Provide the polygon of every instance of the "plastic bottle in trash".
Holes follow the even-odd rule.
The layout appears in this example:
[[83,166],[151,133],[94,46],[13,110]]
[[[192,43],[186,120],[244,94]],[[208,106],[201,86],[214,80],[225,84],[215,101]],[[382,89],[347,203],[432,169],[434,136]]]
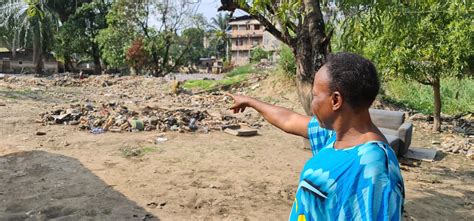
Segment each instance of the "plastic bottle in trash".
[[93,128],[89,131],[93,134],[100,134],[105,132],[106,131],[102,128]]
[[196,120],[197,122],[196,118],[191,118],[189,122],[188,127],[193,131],[197,130],[198,128],[197,124],[196,126]]

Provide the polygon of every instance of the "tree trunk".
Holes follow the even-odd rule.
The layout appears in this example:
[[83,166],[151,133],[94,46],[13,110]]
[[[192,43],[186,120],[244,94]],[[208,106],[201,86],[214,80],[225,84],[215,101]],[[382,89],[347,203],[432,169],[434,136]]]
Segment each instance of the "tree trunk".
[[302,25],[297,34],[298,36],[296,44],[291,47],[293,47],[296,59],[297,70],[296,81],[298,95],[301,103],[307,115],[311,116],[313,114],[311,108],[312,96],[311,92],[315,74],[326,61],[327,51],[327,45],[325,42],[326,37],[324,31],[324,22],[321,11],[320,6],[318,1],[306,0],[303,3],[306,16]]
[[433,81],[432,87],[433,89],[434,107],[434,111],[433,113],[434,117],[434,121],[433,130],[436,131],[441,131],[441,106],[442,108],[440,89],[440,80],[441,79],[437,78]]
[[75,72],[75,70],[71,61],[70,55],[69,57],[68,55],[64,57],[64,67],[66,72]]
[[[224,10],[233,11],[237,8],[241,9],[252,15],[255,19],[259,20],[269,33],[273,34],[276,38],[290,46],[293,50],[293,54],[295,55],[297,68],[296,79],[297,92],[301,103],[307,115],[313,115],[311,108],[312,96],[311,91],[315,74],[326,61],[329,43],[329,39],[325,33],[325,26],[319,0],[301,0],[304,19],[298,19],[298,23],[297,27],[291,27],[292,31],[296,33],[296,37],[292,37],[287,29],[284,28],[279,30],[276,26],[272,24],[270,20],[265,17],[264,13],[254,12],[249,4],[238,4],[234,1],[221,1],[222,5],[217,11]],[[278,16],[273,13],[271,9],[268,13],[272,14],[278,18]],[[309,143],[305,140],[305,146],[307,147]]]
[[11,50],[12,52],[12,57],[13,59],[16,58],[16,50],[17,34],[15,30],[14,36],[12,42]]
[[155,46],[152,46],[152,74],[153,76],[157,76],[160,68],[159,61],[159,57]]
[[41,38],[39,35],[39,29],[37,34],[36,32],[33,40],[33,62],[35,65],[35,73],[41,75],[43,74],[43,65],[44,67],[43,60],[43,54],[41,42]]
[[169,52],[171,45],[170,39],[169,41],[167,37],[167,39],[165,42],[165,48],[164,53],[162,57],[162,62],[161,67],[157,75],[159,77],[165,76],[169,71],[169,63],[168,65],[169,59]]
[[101,67],[100,56],[99,49],[98,45],[94,43],[93,45],[92,43],[92,54],[94,62],[94,74],[96,75],[100,75],[102,71]]
[[[297,42],[293,47],[296,60],[297,69],[296,78],[296,83],[298,96],[305,112],[308,116],[312,116],[313,114],[311,106],[312,100],[312,90],[315,72],[316,73],[326,61],[328,44],[325,40],[326,36],[324,32],[324,22],[321,11],[320,6],[318,1],[306,0],[303,2],[306,14],[306,17],[302,26],[299,30],[297,34],[298,35]],[[311,148],[307,139],[303,139],[303,144],[304,148],[309,149]]]

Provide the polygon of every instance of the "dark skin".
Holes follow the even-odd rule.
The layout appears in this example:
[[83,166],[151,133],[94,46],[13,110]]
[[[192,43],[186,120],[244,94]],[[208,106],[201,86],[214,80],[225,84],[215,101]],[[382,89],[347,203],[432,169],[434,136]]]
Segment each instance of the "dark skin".
[[[342,149],[351,147],[371,141],[381,141],[387,143],[385,138],[371,120],[368,107],[363,107],[355,108],[345,102],[342,94],[338,91],[330,92],[330,76],[326,67],[324,66],[316,73],[313,85],[313,95],[312,110],[319,122],[321,127],[336,131],[336,141],[333,148]],[[268,122],[286,132],[292,134],[308,138],[307,127],[311,119],[310,116],[303,115],[282,107],[271,105],[250,97],[241,95],[235,95],[227,94],[234,99],[234,104],[231,108],[234,113],[243,112],[246,107],[251,107],[258,111]]]

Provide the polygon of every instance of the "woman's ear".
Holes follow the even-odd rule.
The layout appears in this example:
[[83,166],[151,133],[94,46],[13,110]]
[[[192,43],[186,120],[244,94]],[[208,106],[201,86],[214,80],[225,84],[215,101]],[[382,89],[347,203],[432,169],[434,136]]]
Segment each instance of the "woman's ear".
[[331,98],[331,103],[333,111],[335,111],[339,110],[342,106],[343,102],[343,98],[341,93],[337,91],[336,91],[332,93]]

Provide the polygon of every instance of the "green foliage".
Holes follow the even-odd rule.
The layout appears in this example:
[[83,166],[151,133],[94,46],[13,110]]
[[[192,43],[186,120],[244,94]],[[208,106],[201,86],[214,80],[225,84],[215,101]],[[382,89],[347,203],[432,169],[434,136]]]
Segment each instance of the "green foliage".
[[0,36],[6,37],[10,37],[9,40],[13,37],[18,37],[22,34],[25,38],[22,47],[29,43],[28,47],[31,47],[31,42],[26,42],[27,36],[32,36],[32,38],[27,40],[33,39],[37,47],[36,49],[48,49],[52,43],[51,39],[57,25],[57,20],[53,11],[50,10],[46,5],[46,1],[34,0],[30,0],[26,1],[0,1],[0,29],[7,29],[5,33],[0,33]]
[[215,17],[211,18],[211,21],[209,27],[210,27],[210,31],[209,35],[210,39],[209,43],[210,53],[212,55],[217,55],[218,58],[225,56],[227,44],[230,44],[230,38],[228,37],[226,32],[229,28],[230,15],[226,13],[219,13]]
[[[150,58],[145,66],[147,71],[155,76],[161,76],[175,70],[180,66],[195,62],[203,53],[202,40],[203,36],[201,27],[205,27],[205,22],[202,15],[196,14],[192,9],[194,3],[185,0],[173,1],[154,1],[154,2],[142,1],[138,2],[119,0],[113,3],[110,11],[107,16],[107,21],[108,27],[102,30],[97,38],[101,48],[103,60],[113,67],[125,67],[126,51],[130,48],[132,41],[138,38],[143,38],[143,47],[148,53]],[[156,17],[159,23],[159,27],[154,27],[149,24],[149,17]],[[195,29],[188,29],[195,26],[198,27]]]
[[[284,34],[292,37],[296,37],[296,26],[303,23],[305,16],[305,12],[302,7],[303,5],[302,0],[286,0],[278,1],[278,7],[275,7],[275,2],[271,0],[259,0],[255,1],[251,1],[250,14],[270,15],[274,16],[270,16],[272,23],[280,25],[280,28]],[[244,0],[237,0],[238,4],[244,8],[250,1]]]
[[266,51],[262,48],[261,47],[257,47],[251,51],[251,56],[250,61],[253,62],[260,62],[262,58],[263,59],[268,59],[270,52]]
[[474,49],[474,26],[472,26],[473,14],[470,10],[470,4],[462,0],[454,0],[442,1],[429,0],[422,1],[390,2],[377,3],[349,16],[342,24],[343,35],[336,35],[336,50],[352,51],[363,55],[371,60],[377,65],[385,80],[414,80],[424,85],[431,85],[433,92],[433,105],[425,105],[425,100],[405,94],[409,98],[406,103],[420,109],[433,108],[435,130],[440,130],[440,114],[443,104],[457,106],[443,98],[443,90],[438,97],[436,91],[445,87],[443,80],[451,77],[464,78],[473,76],[472,69],[472,61]]
[[189,64],[198,64],[200,58],[205,56],[206,52],[204,48],[203,42],[204,34],[204,30],[203,30],[199,28],[188,28],[183,31],[181,37],[182,45],[189,45],[186,50],[187,50],[183,55],[183,56],[182,60],[187,62]]
[[109,65],[117,68],[125,66],[126,57],[125,54],[127,49],[138,34],[136,22],[134,23],[138,16],[143,14],[138,12],[139,7],[135,7],[132,3],[125,0],[118,0],[112,4],[110,11],[106,16],[107,28],[101,30],[96,38],[96,40],[100,46],[103,60]]
[[253,72],[254,70],[253,66],[251,64],[247,64],[247,65],[240,66],[235,68],[230,72],[226,74],[226,77],[232,77],[240,75],[244,75]]
[[473,17],[463,0],[452,0],[443,2],[433,1],[412,2],[399,5],[386,6],[382,9],[375,7],[367,11],[351,18],[346,22],[347,26],[343,27],[344,33],[341,44],[335,46],[339,49],[358,52],[366,56],[377,64],[380,71],[385,75],[391,77],[399,77],[416,80],[425,84],[432,84],[435,79],[448,76],[464,76],[469,67],[468,61],[472,56],[474,49],[474,26],[471,25]]
[[73,58],[79,61],[91,59],[95,56],[100,56],[98,49],[99,48],[98,43],[95,39],[101,29],[103,29],[107,26],[105,17],[111,5],[98,0],[96,0],[89,3],[82,4],[66,21],[61,27],[59,32],[56,36],[56,44],[54,49],[56,57],[62,60]]
[[280,58],[278,62],[278,66],[288,78],[292,79],[295,78],[296,72],[296,60],[291,48],[286,45],[282,45],[280,49]]
[[[389,101],[408,108],[427,114],[431,113],[433,109],[432,94],[433,92],[429,86],[420,85],[417,83],[400,79],[395,79],[384,84],[385,93],[384,98]],[[462,80],[454,78],[441,79],[443,83],[441,86],[441,95],[443,98],[442,112],[451,115],[458,115],[473,112],[474,108],[474,100],[471,98],[474,97],[474,79],[471,78]]]
[[238,84],[247,79],[247,77],[249,73],[244,73],[246,74],[237,75],[229,77],[225,77],[224,79],[218,80],[190,80],[185,82],[183,86],[186,89],[194,89],[207,90],[211,90],[219,87],[226,86],[234,85]]
[[243,66],[237,67],[230,72],[226,74],[224,78],[220,80],[190,80],[185,82],[183,86],[186,89],[191,89],[210,90],[223,86],[228,86],[238,84],[247,79],[249,74],[254,72],[254,69],[252,65],[248,64]]

